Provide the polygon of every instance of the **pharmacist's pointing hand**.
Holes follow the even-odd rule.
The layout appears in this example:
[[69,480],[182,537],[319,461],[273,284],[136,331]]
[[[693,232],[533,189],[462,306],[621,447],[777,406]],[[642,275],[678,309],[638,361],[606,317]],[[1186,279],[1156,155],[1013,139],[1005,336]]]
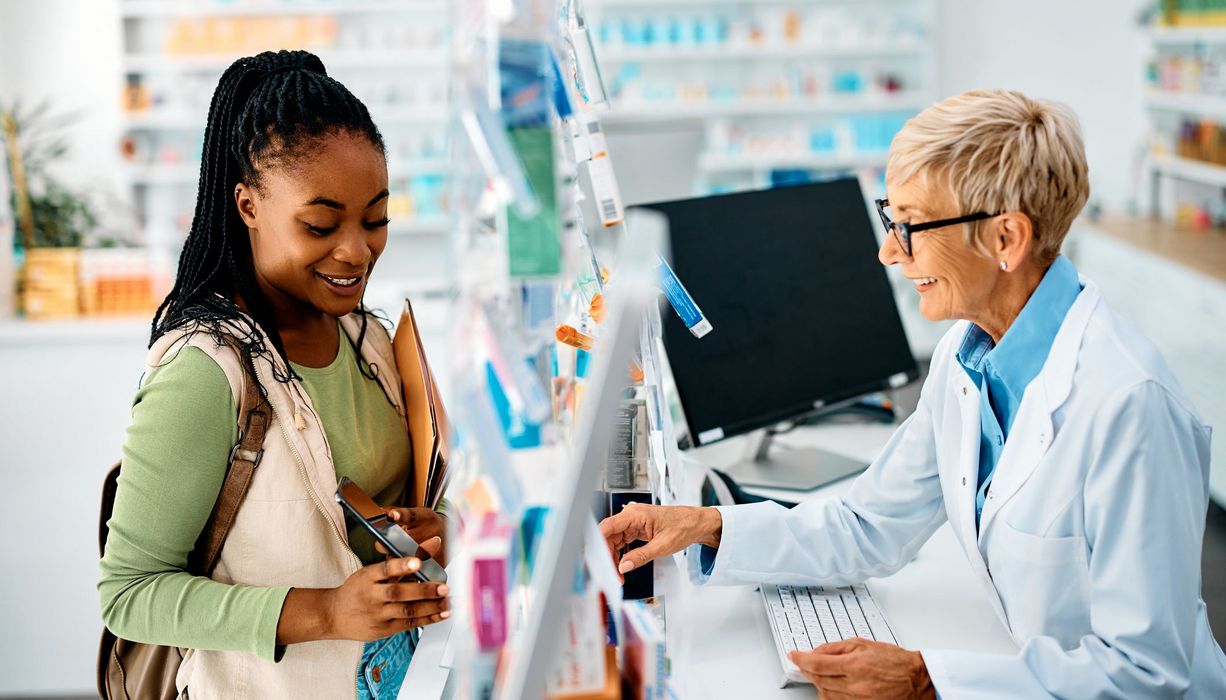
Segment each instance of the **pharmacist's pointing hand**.
[[[618,566],[618,572],[623,575],[653,560],[682,550],[692,544],[699,543],[714,547],[719,547],[722,519],[716,509],[684,506],[656,506],[631,503],[619,513],[600,522],[600,529]],[[619,559],[619,552],[636,541],[646,542],[642,546],[628,551]]]

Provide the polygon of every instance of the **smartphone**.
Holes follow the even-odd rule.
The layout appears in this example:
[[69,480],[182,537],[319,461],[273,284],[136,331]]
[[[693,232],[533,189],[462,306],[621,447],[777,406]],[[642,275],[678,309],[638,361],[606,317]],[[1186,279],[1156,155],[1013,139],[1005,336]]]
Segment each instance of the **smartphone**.
[[446,571],[423,550],[419,546],[403,527],[389,517],[384,509],[356,484],[347,477],[341,477],[335,497],[350,517],[362,524],[378,542],[382,544],[393,557],[415,557],[421,560],[421,568],[411,576],[419,582],[445,583],[447,579]]

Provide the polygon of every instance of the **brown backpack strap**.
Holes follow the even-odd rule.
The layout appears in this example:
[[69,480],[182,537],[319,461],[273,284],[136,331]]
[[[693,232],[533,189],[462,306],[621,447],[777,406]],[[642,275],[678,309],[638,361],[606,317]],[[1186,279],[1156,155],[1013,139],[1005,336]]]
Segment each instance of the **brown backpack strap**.
[[189,570],[196,575],[210,576],[217,563],[218,557],[256,469],[262,459],[264,437],[271,418],[271,406],[260,394],[258,381],[252,363],[233,341],[231,345],[239,352],[240,363],[244,370],[243,391],[239,413],[239,439],[230,454],[226,477],[211,514],[190,557]]

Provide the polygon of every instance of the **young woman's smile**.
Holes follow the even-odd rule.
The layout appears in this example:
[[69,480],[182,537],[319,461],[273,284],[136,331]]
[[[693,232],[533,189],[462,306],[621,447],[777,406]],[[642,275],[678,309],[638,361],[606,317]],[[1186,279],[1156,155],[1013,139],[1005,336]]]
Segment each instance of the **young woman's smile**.
[[283,331],[300,324],[310,325],[349,314],[359,305],[375,264],[387,244],[388,177],[383,153],[364,136],[343,131],[321,137],[312,152],[310,167],[271,168],[256,188],[241,184],[235,194],[240,212],[249,227],[256,279],[277,312]]

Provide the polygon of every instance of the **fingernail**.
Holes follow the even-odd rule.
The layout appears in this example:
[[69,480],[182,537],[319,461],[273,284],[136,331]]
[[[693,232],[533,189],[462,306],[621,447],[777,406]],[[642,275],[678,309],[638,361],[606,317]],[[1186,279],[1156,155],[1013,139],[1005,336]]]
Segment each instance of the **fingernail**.
[[624,574],[629,572],[634,569],[634,563],[628,560],[624,560],[619,564],[618,569],[619,573]]
[[398,520],[400,516],[399,515],[398,511],[392,510],[393,511],[389,511],[389,517],[394,520]]
[[447,595],[450,589],[445,584],[439,586],[437,590],[438,595],[443,596]]
[[410,571],[416,571],[420,566],[420,561],[415,558],[410,558],[408,562],[408,567]]
[[448,611],[444,611],[439,614],[442,619],[446,619],[450,617],[451,613]]

